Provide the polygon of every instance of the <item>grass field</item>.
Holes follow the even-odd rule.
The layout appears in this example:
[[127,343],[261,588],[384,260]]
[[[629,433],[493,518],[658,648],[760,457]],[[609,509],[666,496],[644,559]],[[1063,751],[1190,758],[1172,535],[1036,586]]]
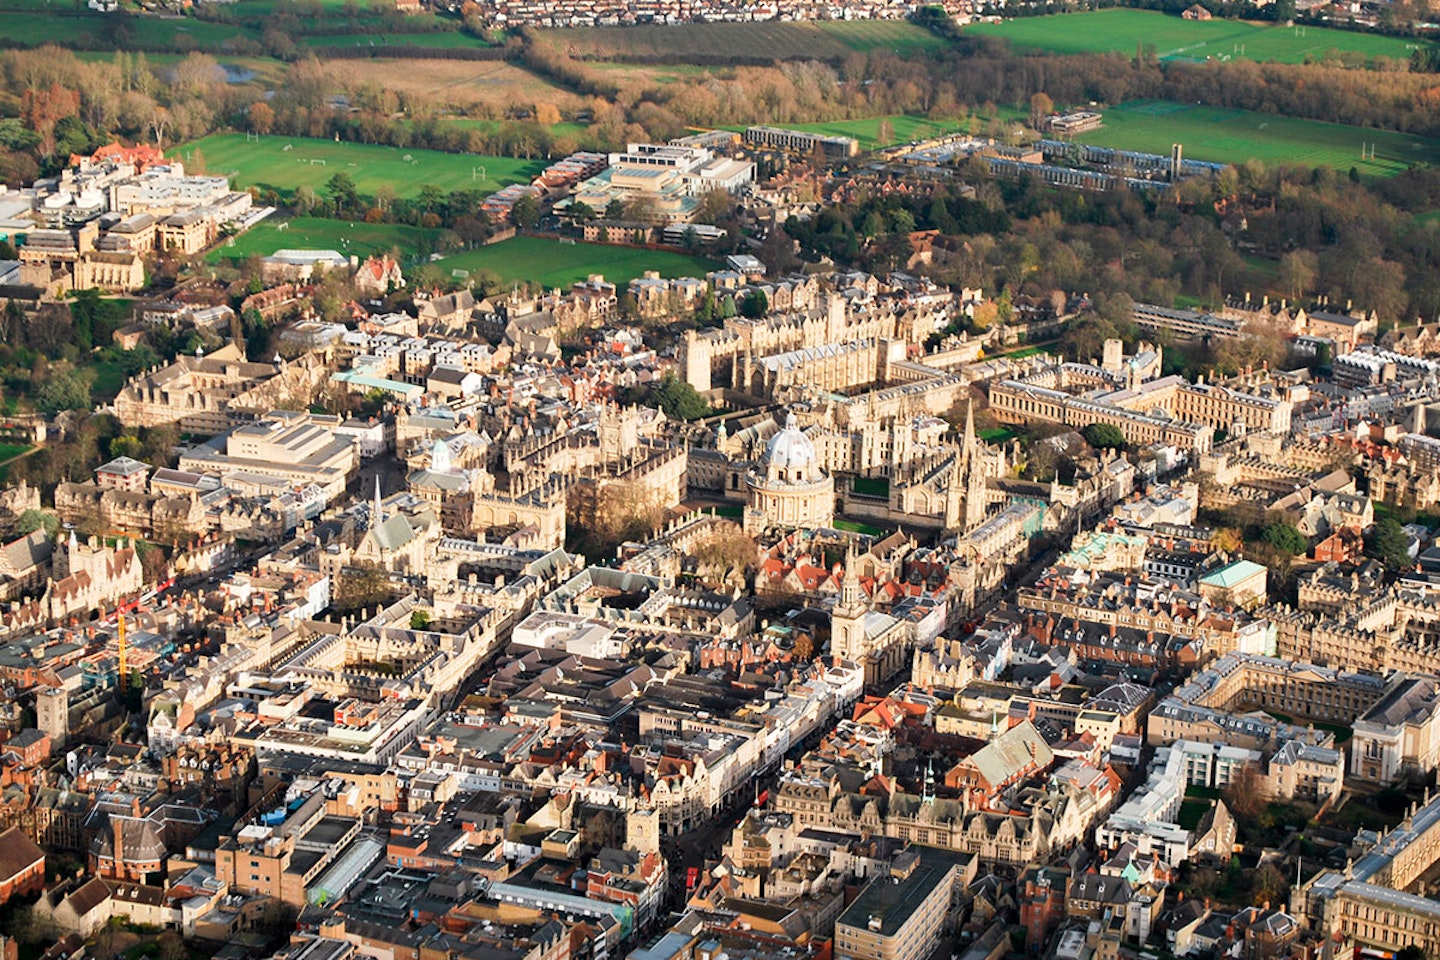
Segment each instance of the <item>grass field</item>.
[[713,261],[672,252],[585,243],[562,243],[556,240],[530,237],[517,237],[488,247],[466,252],[438,261],[438,266],[447,271],[492,272],[507,282],[538,282],[547,288],[567,286],[592,274],[603,274],[607,281],[621,285],[651,269],[666,277],[694,276],[703,277],[706,272],[718,269],[718,264]]
[[[1363,176],[1389,177],[1420,161],[1431,160],[1440,153],[1440,141],[1398,133],[1214,107],[1185,105],[1166,101],[1137,101],[1104,110],[1104,126],[1075,138],[1083,143],[1168,155],[1172,143],[1182,142],[1186,156],[1209,161],[1240,163],[1252,157],[1270,164],[1326,166],[1342,170],[1355,166]],[[1375,145],[1375,160],[1360,160],[1361,143]]]
[[483,105],[494,115],[502,115],[517,105],[531,106],[543,102],[553,103],[564,113],[590,108],[589,100],[570,90],[550,82],[517,65],[503,61],[467,61],[444,59],[370,59],[362,60],[336,59],[322,61],[321,65],[327,81],[338,88],[358,89],[380,80],[386,88],[404,96],[423,97],[438,114],[450,112],[466,114]]
[[364,256],[398,247],[404,257],[416,257],[432,251],[441,231],[396,224],[374,224],[319,218],[302,218],[285,221],[268,219],[211,252],[209,259],[213,261],[243,259],[253,254],[267,256],[283,248],[314,249],[333,249],[348,255]]
[[17,45],[34,46],[50,43],[65,45],[115,45],[134,50],[174,49],[178,46],[221,53],[229,48],[228,43],[240,37],[259,41],[259,32],[241,25],[214,23],[188,18],[131,17],[125,20],[130,35],[121,43],[110,18],[101,15],[61,13],[66,7],[57,4],[51,12],[4,12],[0,36]]
[[784,59],[837,59],[852,53],[883,49],[905,54],[919,50],[944,48],[947,41],[927,30],[903,20],[836,22],[761,22],[569,28],[544,32],[545,39],[563,45],[573,56],[598,60],[644,59],[671,56],[710,57],[728,52],[748,58]]
[[1313,27],[1290,28],[1281,25],[1230,20],[1189,21],[1161,12],[1114,8],[1096,11],[1024,18],[997,23],[980,23],[965,28],[969,32],[1006,39],[1019,48],[1044,50],[1058,53],[1117,52],[1133,54],[1139,45],[1153,48],[1158,58],[1195,60],[1243,58],[1252,60],[1294,63],[1323,59],[1336,50],[1342,59],[1364,62],[1378,56],[1407,60],[1416,41],[1341,30]]
[[[232,175],[236,187],[258,186],[272,188],[287,194],[301,186],[310,186],[323,196],[324,184],[337,172],[349,173],[362,195],[373,195],[381,185],[390,184],[399,196],[416,196],[424,185],[434,185],[446,193],[463,189],[489,193],[509,184],[528,180],[543,169],[545,162],[338,142],[328,140],[271,136],[249,141],[243,134],[217,134],[179,146],[169,152],[182,158],[196,149],[202,150],[209,173]],[[472,172],[482,167],[485,176],[472,176]]]
[[395,34],[367,34],[363,33],[324,35],[312,35],[302,38],[302,45],[309,47],[342,47],[399,46],[454,49],[485,48],[491,46],[481,39],[456,31]]

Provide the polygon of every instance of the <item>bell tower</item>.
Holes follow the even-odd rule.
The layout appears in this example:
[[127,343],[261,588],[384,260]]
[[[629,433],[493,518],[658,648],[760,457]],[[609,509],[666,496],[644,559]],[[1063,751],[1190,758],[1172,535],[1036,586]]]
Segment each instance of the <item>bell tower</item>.
[[866,642],[865,619],[869,609],[858,575],[858,561],[853,542],[848,546],[839,602],[832,608],[831,623],[831,651],[833,656],[848,660],[859,661],[867,655]]

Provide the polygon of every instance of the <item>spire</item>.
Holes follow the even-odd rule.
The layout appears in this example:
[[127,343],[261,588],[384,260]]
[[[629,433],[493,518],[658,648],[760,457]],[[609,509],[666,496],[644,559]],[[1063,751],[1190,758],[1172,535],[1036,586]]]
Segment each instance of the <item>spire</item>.
[[858,575],[858,563],[853,540],[847,543],[847,550],[844,573],[841,589],[840,607],[847,611],[854,611],[863,605],[863,593]]
[[973,397],[967,400],[967,408],[962,447],[964,458],[968,461],[976,440],[973,413]]
[[375,478],[375,489],[373,513],[372,528],[378,528],[383,521],[383,514],[381,492],[380,478],[378,473]]

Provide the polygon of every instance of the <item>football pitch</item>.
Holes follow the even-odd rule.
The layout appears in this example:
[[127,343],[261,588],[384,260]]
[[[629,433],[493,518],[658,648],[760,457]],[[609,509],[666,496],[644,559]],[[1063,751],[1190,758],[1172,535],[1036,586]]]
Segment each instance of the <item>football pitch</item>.
[[1153,50],[1158,59],[1199,61],[1241,59],[1295,63],[1326,59],[1333,54],[1346,61],[1368,61],[1378,56],[1407,61],[1418,44],[1428,42],[1311,26],[1289,27],[1277,24],[1218,19],[1194,21],[1155,11],[1113,8],[1096,11],[1022,18],[996,23],[978,23],[965,28],[967,32],[1003,38],[1020,48],[1070,54],[1110,52],[1134,54],[1138,46]]
[[[1252,157],[1271,165],[1324,166],[1346,171],[1353,166],[1365,177],[1390,177],[1417,163],[1440,155],[1440,140],[1393,132],[1216,107],[1186,105],[1168,101],[1137,101],[1105,109],[1103,127],[1075,137],[1080,143],[1166,155],[1174,143],[1182,143],[1187,158],[1239,164]],[[1366,151],[1367,159],[1361,159],[1362,148]],[[1374,159],[1367,158],[1373,146]]]
[[565,287],[595,274],[602,274],[606,280],[619,286],[651,269],[666,277],[701,276],[720,267],[715,261],[674,252],[521,236],[437,261],[437,266],[460,279],[483,270],[495,274],[504,282],[537,282],[546,288]]
[[545,162],[353,143],[297,137],[217,134],[173,148],[169,154],[182,160],[201,150],[208,173],[231,176],[234,187],[242,189],[254,186],[274,189],[288,197],[300,186],[308,186],[324,198],[324,185],[338,172],[348,173],[361,195],[373,196],[382,185],[389,185],[398,197],[415,197],[427,184],[447,193],[466,189],[488,194],[513,183],[529,181],[545,167]]
[[397,224],[374,224],[356,221],[300,217],[289,220],[280,220],[272,217],[256,225],[244,233],[220,244],[209,256],[211,261],[243,259],[251,255],[268,256],[281,249],[333,249],[343,254],[363,257],[397,248],[403,257],[412,258],[432,251],[442,231]]

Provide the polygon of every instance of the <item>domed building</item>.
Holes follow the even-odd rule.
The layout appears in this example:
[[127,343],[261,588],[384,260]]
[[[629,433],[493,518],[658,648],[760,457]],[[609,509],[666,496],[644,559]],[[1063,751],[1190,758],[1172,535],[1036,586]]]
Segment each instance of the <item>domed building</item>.
[[762,457],[746,476],[748,499],[744,522],[747,533],[756,534],[769,527],[800,528],[828,527],[833,523],[835,491],[833,478],[822,469],[812,442],[799,428],[793,412],[787,415],[785,426],[771,438]]

